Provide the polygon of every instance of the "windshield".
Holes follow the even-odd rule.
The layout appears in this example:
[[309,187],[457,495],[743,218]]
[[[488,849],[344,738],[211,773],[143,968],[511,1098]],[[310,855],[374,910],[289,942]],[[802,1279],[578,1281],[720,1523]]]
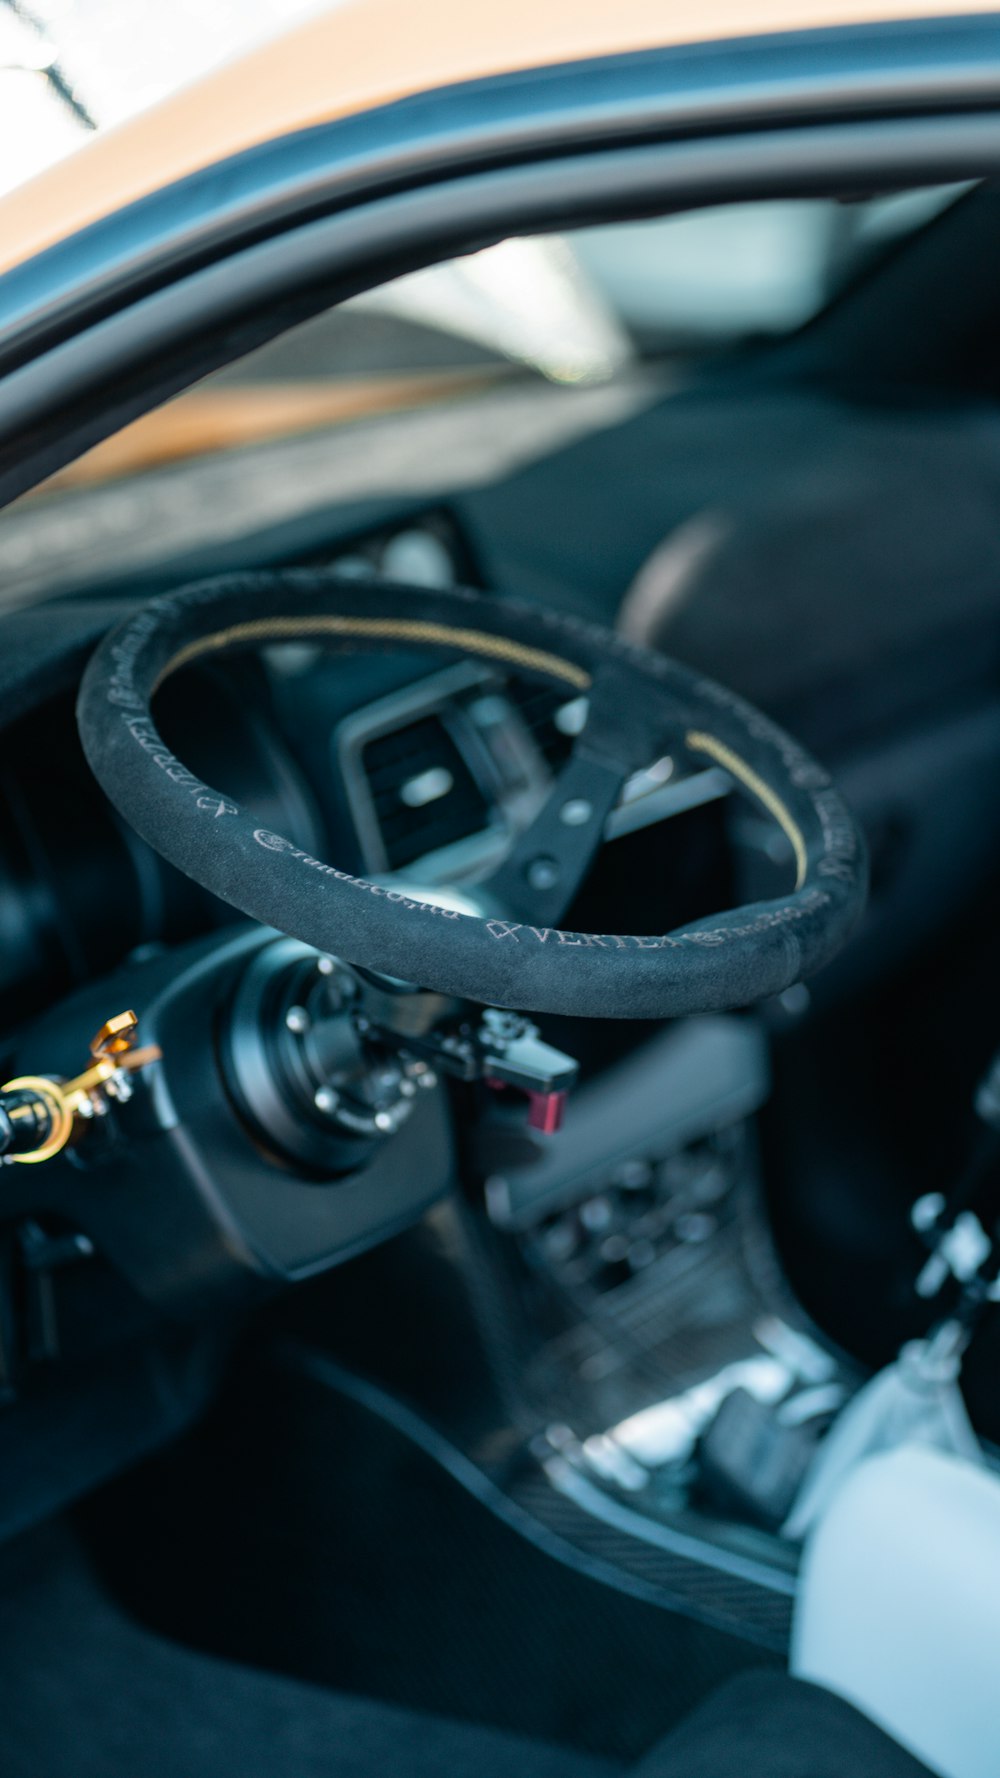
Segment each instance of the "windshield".
[[[261,523],[287,518],[321,495],[311,471],[325,436],[390,414],[430,408],[449,409],[491,390],[529,385],[580,392],[613,391],[650,385],[656,398],[684,386],[707,363],[727,354],[764,349],[816,316],[875,259],[956,201],[966,187],[944,186],[853,202],[822,200],[747,203],[555,236],[514,239],[393,282],[329,311],[199,384],[102,443],[0,514],[0,572],[6,600],[24,596],[77,559],[103,565],[106,549],[125,547],[128,560],[151,559],[154,532],[143,504],[154,497],[173,530],[197,531],[199,541],[221,541],[240,521],[230,496],[196,478],[197,461],[240,454],[244,487],[253,485]],[[309,461],[298,455],[294,472],[262,452],[293,440],[314,440]],[[402,436],[397,442],[403,483],[414,478]],[[386,462],[385,436],[377,447]]]

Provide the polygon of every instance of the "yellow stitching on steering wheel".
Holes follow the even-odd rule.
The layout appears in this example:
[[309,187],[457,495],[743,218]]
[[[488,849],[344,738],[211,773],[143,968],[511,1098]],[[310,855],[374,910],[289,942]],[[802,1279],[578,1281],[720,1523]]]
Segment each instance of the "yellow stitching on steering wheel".
[[161,671],[153,688],[154,693],[166,678],[183,666],[207,653],[241,643],[251,644],[279,639],[300,639],[305,636],[335,635],[386,639],[459,648],[560,679],[582,693],[591,687],[591,675],[560,656],[481,631],[420,620],[342,617],[325,615],[313,617],[261,619],[232,626],[209,636],[195,640],[179,651]]
[[779,823],[791,843],[795,856],[797,872],[795,890],[802,888],[807,872],[807,849],[803,833],[786,805],[769,785],[734,751],[711,735],[692,730],[685,735],[685,745],[688,750],[708,755],[745,786]]

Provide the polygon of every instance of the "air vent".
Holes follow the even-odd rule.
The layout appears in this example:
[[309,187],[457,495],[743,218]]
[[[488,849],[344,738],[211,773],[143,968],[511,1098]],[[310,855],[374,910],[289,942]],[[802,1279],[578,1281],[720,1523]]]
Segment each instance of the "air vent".
[[389,869],[400,869],[421,857],[482,831],[489,824],[490,807],[458,746],[439,716],[430,714],[403,727],[372,738],[362,748],[361,759]]

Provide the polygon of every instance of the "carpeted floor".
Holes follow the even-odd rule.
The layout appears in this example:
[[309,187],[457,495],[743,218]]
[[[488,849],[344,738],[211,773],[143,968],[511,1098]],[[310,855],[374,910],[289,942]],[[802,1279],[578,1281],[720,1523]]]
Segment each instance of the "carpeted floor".
[[[190,1651],[135,1625],[102,1589],[69,1533],[61,1525],[50,1525],[0,1552],[0,1772],[7,1778],[304,1778],[624,1778],[624,1766],[572,1749],[319,1687]],[[925,1769],[840,1699],[772,1670],[739,1674],[642,1761],[635,1778],[771,1778],[931,1778]]]
[[347,1693],[625,1762],[637,1759],[734,1672],[777,1662],[777,1656],[606,1585],[547,1555],[488,1508],[397,1426],[326,1381],[324,1372],[263,1349],[247,1357],[211,1416],[189,1437],[94,1497],[80,1517],[102,1573],[135,1618],[181,1645]]
[[0,1553],[0,1772],[7,1778],[296,1778],[371,1778],[376,1772],[398,1778],[425,1778],[442,1773],[493,1778],[603,1778],[620,1768],[595,1756],[294,1681],[192,1652],[136,1626],[104,1593],[66,1531],[49,1527]]

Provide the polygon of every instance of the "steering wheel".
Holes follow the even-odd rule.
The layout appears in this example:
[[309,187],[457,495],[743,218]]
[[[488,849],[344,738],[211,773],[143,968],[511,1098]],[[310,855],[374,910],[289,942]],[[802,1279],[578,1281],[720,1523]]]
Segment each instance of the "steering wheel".
[[[826,962],[846,940],[865,902],[867,874],[864,840],[829,776],[798,744],[756,709],[709,679],[586,622],[462,590],[431,591],[378,582],[353,583],[326,571],[292,571],[227,575],[152,600],[105,637],[85,671],[76,714],[86,758],[110,800],[143,839],[181,871],[248,916],[346,960],[444,993],[513,1009],[608,1018],[660,1018],[739,1006],[779,993]],[[490,880],[476,887],[484,917],[429,903],[391,880],[376,883],[322,861],[259,822],[223,792],[206,784],[171,752],[157,731],[150,705],[167,677],[196,660],[279,642],[306,640],[340,650],[429,649],[473,656],[588,699],[587,723],[541,809]],[[628,776],[673,749],[724,768],[784,830],[794,855],[795,882],[785,897],[729,910],[660,935],[574,932],[558,926],[602,841],[605,822]]]

